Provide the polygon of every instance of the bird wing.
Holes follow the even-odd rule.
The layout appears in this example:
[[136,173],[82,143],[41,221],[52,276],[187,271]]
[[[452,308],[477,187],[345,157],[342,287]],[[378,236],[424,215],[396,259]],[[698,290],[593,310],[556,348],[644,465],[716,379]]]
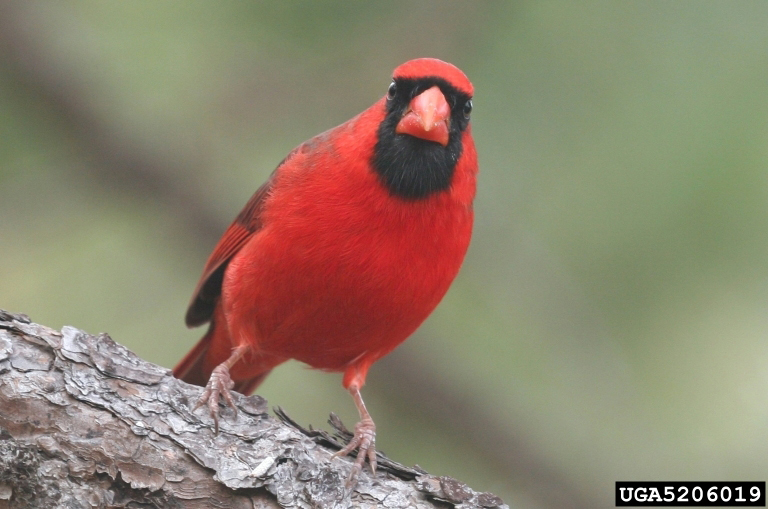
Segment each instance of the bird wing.
[[194,292],[185,317],[186,326],[192,327],[200,325],[210,320],[220,293],[224,272],[230,259],[234,256],[263,225],[262,216],[265,201],[271,190],[275,174],[284,163],[283,161],[268,180],[257,190],[222,236],[213,251],[206,263],[201,277]]

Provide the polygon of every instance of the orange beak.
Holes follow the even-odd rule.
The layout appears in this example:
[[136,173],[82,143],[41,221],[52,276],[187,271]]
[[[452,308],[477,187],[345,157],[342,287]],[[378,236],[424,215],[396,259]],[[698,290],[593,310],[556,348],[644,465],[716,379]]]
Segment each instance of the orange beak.
[[434,86],[412,99],[406,112],[398,123],[395,132],[399,134],[405,134],[429,141],[436,142],[444,146],[448,145],[450,124],[450,107],[438,86]]

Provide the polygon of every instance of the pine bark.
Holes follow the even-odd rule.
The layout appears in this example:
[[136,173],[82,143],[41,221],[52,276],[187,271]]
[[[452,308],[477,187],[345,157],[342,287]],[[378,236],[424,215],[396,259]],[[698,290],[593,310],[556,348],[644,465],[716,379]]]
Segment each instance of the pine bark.
[[256,395],[247,397],[236,394],[237,414],[223,408],[219,435],[214,435],[212,419],[203,411],[191,411],[202,389],[174,379],[169,370],[143,360],[105,334],[93,335],[69,326],[59,331],[31,322],[26,316],[0,311],[0,508],[250,508],[343,508],[347,507],[430,508],[507,508],[499,498],[489,493],[478,493],[453,478],[433,476],[417,468],[409,468],[379,456],[380,469],[375,476],[365,469],[354,489],[345,487],[352,463],[350,459],[330,457],[351,435],[337,418],[331,417],[333,432],[304,430],[278,409],[278,419],[269,415],[266,400]]

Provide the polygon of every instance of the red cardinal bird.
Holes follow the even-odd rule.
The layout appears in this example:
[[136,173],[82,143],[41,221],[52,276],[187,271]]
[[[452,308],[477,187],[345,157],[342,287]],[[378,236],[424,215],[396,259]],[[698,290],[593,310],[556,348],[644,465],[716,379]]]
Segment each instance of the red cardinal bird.
[[314,368],[344,373],[343,385],[351,394],[361,417],[351,442],[336,455],[346,455],[359,448],[350,479],[357,477],[367,456],[375,474],[375,426],[360,394],[370,366],[411,335],[439,303],[459,270],[470,240],[478,163],[470,128],[473,85],[457,67],[436,59],[422,58],[407,62],[397,68],[385,96],[356,117],[299,145],[281,162],[266,183],[259,188],[221,238],[205,266],[185,317],[191,328],[210,321],[208,332],[174,370],[175,377],[206,388],[196,408],[207,402],[217,429],[220,397],[234,408],[230,389],[245,393],[253,391],[275,366],[294,358]]

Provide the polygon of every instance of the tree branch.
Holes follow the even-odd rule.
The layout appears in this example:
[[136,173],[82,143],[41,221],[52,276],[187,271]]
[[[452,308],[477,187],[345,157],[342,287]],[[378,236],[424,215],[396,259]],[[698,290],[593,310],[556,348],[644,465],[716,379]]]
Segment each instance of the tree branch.
[[381,470],[374,476],[364,470],[356,487],[348,491],[344,486],[352,464],[349,458],[330,458],[348,436],[343,424],[332,416],[335,433],[301,429],[279,410],[282,421],[267,415],[267,402],[259,396],[234,396],[240,412],[225,411],[219,435],[214,435],[212,421],[206,412],[192,413],[191,404],[200,396],[201,388],[176,380],[168,370],[143,360],[104,334],[93,336],[70,326],[58,331],[31,322],[26,316],[0,312],[0,508],[178,507],[182,508],[223,507],[240,508],[317,507],[462,508],[507,508],[499,498],[489,493],[478,493],[452,478],[432,476],[416,468],[407,468],[380,455]]

